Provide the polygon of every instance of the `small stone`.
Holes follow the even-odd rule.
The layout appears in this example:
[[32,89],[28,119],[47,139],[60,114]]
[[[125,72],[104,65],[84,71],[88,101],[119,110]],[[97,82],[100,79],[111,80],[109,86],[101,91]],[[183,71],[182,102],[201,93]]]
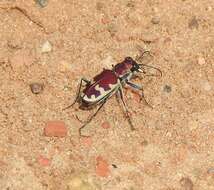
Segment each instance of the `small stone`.
[[208,11],[212,11],[213,8],[210,6],[209,6],[205,9]]
[[199,122],[195,120],[192,120],[188,122],[188,127],[191,131],[196,130],[199,126]]
[[164,92],[170,93],[172,89],[171,90],[171,86],[167,85],[165,85],[163,89]]
[[33,83],[29,85],[31,86],[30,87],[33,94],[39,94],[43,91],[44,87],[44,85],[40,83]]
[[90,184],[87,180],[87,176],[79,175],[81,176],[74,176],[69,180],[67,184],[68,190],[95,190],[95,187],[92,187],[95,185]]
[[198,59],[198,64],[201,65],[205,65],[206,63],[205,59],[201,56],[199,56]]
[[182,190],[193,190],[193,183],[190,178],[186,177],[187,178],[183,177],[180,181],[180,183],[183,188]]
[[111,127],[109,122],[107,121],[106,121],[102,123],[101,126],[101,127],[105,129],[109,129]]
[[203,89],[206,91],[210,91],[212,88],[212,87],[208,81],[203,81],[202,84]]
[[41,8],[42,6],[42,8],[46,6],[47,6],[48,2],[48,0],[36,0],[36,3],[40,5]]
[[52,51],[52,46],[50,42],[49,41],[45,41],[42,46],[42,50],[41,48],[42,53],[47,53]]
[[104,8],[104,4],[101,2],[97,2],[96,4],[96,8],[99,12],[100,11]]
[[134,8],[135,6],[135,2],[133,0],[129,0],[126,5],[127,7]]
[[212,167],[211,169],[210,167],[207,171],[208,174],[214,174],[214,168]]
[[188,25],[190,29],[198,29],[199,25],[198,21],[195,16],[190,20]]
[[160,18],[156,16],[152,18],[151,21],[153,24],[159,24],[160,22]]
[[47,122],[45,127],[44,130],[44,135],[50,137],[65,137],[67,134],[67,129],[64,122],[62,121],[50,121],[48,122]]
[[140,144],[145,147],[146,146],[150,143],[146,140],[143,140]]
[[50,164],[50,160],[47,158],[43,156],[39,156],[37,160],[40,165],[43,166],[49,166]]
[[103,157],[99,156],[96,158],[96,174],[101,177],[105,177],[109,176],[110,172],[109,165],[105,159]]

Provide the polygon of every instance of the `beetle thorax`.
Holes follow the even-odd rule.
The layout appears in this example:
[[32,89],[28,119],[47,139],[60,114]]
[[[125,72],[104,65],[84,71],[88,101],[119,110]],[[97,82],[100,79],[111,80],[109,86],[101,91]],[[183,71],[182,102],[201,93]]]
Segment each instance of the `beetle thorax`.
[[124,62],[120,62],[122,63],[117,63],[119,64],[115,65],[114,70],[115,74],[120,78],[129,74],[129,73],[132,74],[131,70],[132,66],[131,64]]

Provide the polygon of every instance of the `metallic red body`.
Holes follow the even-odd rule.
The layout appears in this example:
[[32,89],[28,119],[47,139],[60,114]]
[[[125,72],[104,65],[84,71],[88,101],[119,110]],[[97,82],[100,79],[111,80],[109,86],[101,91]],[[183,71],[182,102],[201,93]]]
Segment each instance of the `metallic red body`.
[[92,95],[95,95],[95,97],[101,96],[101,92],[95,89],[96,86],[98,85],[104,89],[106,91],[111,90],[111,86],[110,88],[109,84],[116,84],[117,82],[117,77],[115,73],[111,70],[105,70],[93,78],[93,83],[91,84],[87,84],[86,88],[83,91],[84,94],[89,98],[91,98]]
[[[116,64],[113,68],[113,70],[109,70],[105,69],[99,74],[93,78],[92,82],[88,83],[85,88],[82,92],[82,106],[84,107],[88,107],[92,104],[95,104],[101,101],[105,96],[109,96],[120,86],[121,86],[123,80],[132,76],[133,72],[132,74],[131,67],[132,69],[134,65],[138,65],[137,64],[132,58],[126,58],[123,62]],[[123,76],[127,76],[124,79],[123,78]]]

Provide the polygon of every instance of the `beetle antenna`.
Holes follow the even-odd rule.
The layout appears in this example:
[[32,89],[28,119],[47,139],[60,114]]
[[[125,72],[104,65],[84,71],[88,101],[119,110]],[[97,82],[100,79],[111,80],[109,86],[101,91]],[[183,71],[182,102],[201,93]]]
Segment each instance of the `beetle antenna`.
[[138,61],[140,61],[146,53],[147,53],[152,56],[151,52],[147,50],[143,52],[142,52],[140,56],[135,59]]
[[[144,66],[150,68],[152,68],[156,70],[160,73],[160,77],[162,77],[162,72],[159,68],[151,66],[152,65],[142,64],[137,64],[140,66]],[[158,76],[156,75],[150,75],[153,76]]]

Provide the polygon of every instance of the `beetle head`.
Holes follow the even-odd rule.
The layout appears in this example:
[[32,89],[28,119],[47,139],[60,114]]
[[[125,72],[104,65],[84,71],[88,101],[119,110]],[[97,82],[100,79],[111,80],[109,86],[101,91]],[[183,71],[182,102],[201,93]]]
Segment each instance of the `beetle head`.
[[140,72],[145,74],[145,72],[140,66],[140,64],[139,64],[134,60],[130,57],[126,57],[124,61],[125,64],[127,68],[128,68],[132,71],[130,72]]

